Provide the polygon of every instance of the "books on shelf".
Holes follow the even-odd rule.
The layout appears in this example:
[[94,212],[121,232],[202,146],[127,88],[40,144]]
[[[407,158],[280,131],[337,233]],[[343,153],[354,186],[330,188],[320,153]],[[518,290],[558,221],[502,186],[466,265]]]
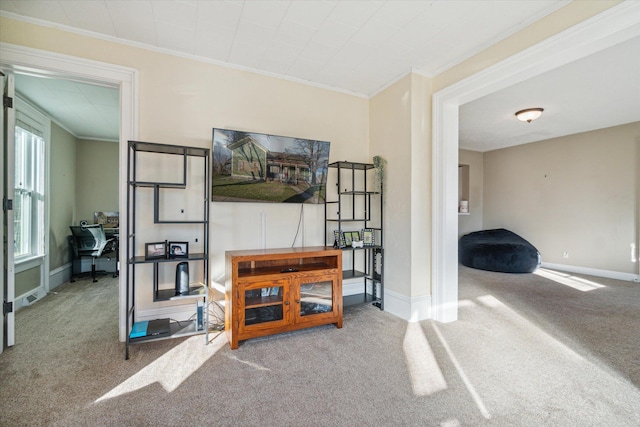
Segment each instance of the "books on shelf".
[[147,335],[148,321],[140,321],[142,322],[138,322],[134,323],[130,333],[130,338],[136,338],[143,337]]

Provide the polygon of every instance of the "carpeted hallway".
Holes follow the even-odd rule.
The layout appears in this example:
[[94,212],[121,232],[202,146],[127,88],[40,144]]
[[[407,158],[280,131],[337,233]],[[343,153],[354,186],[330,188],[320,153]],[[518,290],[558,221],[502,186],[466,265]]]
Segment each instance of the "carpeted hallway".
[[459,321],[447,324],[432,322],[409,323],[369,305],[346,309],[343,329],[327,326],[243,342],[238,350],[230,350],[223,335],[212,334],[209,346],[202,336],[132,346],[130,361],[124,361],[124,345],[117,341],[117,280],[104,277],[96,285],[89,280],[64,284],[47,297],[17,314],[17,345],[0,355],[0,425],[97,425],[167,426],[192,425],[230,426],[289,425],[331,426],[348,425],[418,426],[640,426],[640,284],[605,279],[550,273],[519,275],[492,273],[460,267],[460,300]]

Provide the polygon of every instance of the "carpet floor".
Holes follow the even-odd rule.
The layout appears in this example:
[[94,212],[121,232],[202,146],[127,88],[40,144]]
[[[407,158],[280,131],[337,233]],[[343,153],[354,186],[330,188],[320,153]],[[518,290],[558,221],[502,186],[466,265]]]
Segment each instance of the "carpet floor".
[[539,274],[519,275],[487,272],[460,267],[459,288],[459,321],[445,324],[429,321],[410,323],[371,306],[346,307],[342,330],[330,325],[246,341],[236,350],[230,350],[224,334],[212,332],[206,346],[204,335],[132,345],[130,360],[124,361],[124,344],[117,341],[118,279],[102,278],[97,284],[85,279],[63,284],[39,302],[16,313],[16,345],[0,355],[0,426],[41,425],[64,426],[370,426],[640,426],[640,284],[540,270]]

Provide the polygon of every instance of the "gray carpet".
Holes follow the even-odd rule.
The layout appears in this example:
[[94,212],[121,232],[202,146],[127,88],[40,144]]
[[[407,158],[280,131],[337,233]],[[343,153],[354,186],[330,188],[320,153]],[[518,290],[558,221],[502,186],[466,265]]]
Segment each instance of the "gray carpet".
[[131,347],[131,360],[124,361],[124,345],[117,341],[117,280],[102,276],[96,285],[88,280],[65,284],[44,299],[17,313],[17,345],[0,355],[0,425],[166,426],[199,425],[224,426],[335,426],[350,425],[413,426],[640,426],[640,375],[638,349],[640,338],[640,284],[584,277],[605,287],[576,282],[594,290],[584,292],[536,275],[516,275],[486,272],[460,267],[460,320],[446,325],[429,321],[410,324],[368,305],[346,309],[343,329],[327,326],[246,341],[235,351],[230,350],[223,335],[213,334],[207,347],[203,336],[152,342]]

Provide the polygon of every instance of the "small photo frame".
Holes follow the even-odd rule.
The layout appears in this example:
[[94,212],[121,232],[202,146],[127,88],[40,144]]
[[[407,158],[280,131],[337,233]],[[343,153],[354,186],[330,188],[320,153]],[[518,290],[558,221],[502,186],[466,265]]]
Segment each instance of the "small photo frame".
[[345,239],[343,234],[338,230],[334,230],[334,240],[336,247],[341,248],[347,247],[346,246]]
[[358,231],[352,231],[351,234],[352,242],[358,242],[361,240],[360,236],[360,232]]
[[365,247],[366,246],[374,246],[375,244],[375,237],[374,230],[372,229],[363,229],[362,232],[362,239]]
[[162,241],[164,242],[159,242],[145,243],[145,259],[154,259],[165,258],[167,253],[167,248],[166,241]]
[[352,233],[350,232],[343,232],[343,236],[345,245],[346,246],[350,247],[352,244]]
[[169,258],[185,258],[189,256],[188,249],[188,242],[169,242]]
[[104,229],[110,229],[112,228],[117,229],[119,226],[119,212],[94,212],[94,224],[102,224]]

